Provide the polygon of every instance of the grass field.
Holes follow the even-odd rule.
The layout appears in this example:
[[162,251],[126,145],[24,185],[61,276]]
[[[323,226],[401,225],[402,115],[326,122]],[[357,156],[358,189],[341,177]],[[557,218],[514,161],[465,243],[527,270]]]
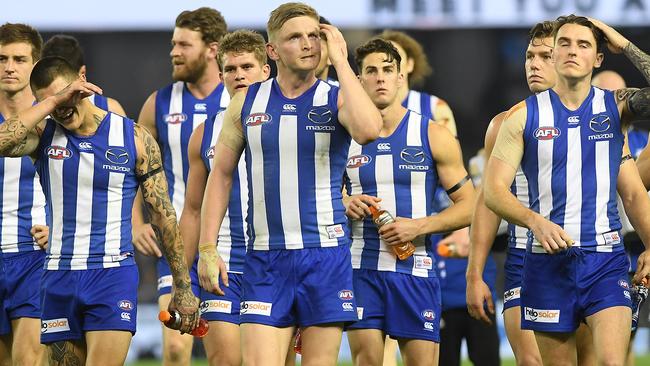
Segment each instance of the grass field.
[[[140,361],[133,363],[126,364],[129,366],[152,366],[161,365],[161,362],[158,360],[152,360],[150,361]],[[636,357],[636,365],[650,365],[650,355],[644,355]],[[504,366],[515,366],[515,362],[514,359],[503,359],[501,365]],[[207,362],[204,360],[196,360],[192,362],[192,365],[199,366],[207,366]],[[462,366],[471,366],[472,364],[469,360],[465,360],[462,364]],[[351,366],[353,363],[339,363],[339,365],[347,366]]]

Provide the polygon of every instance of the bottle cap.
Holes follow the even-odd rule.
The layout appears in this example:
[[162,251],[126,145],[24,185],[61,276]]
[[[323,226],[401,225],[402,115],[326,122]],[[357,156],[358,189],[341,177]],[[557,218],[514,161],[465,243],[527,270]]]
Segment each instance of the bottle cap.
[[374,206],[370,205],[368,206],[371,213],[371,215],[377,215],[379,211]]
[[451,247],[450,249],[449,245],[444,244],[440,245],[440,243],[437,247],[437,253],[442,257],[447,257],[451,256],[452,252]]
[[166,322],[170,320],[171,319],[171,315],[169,311],[163,310],[164,311],[160,311],[158,317],[161,322]]

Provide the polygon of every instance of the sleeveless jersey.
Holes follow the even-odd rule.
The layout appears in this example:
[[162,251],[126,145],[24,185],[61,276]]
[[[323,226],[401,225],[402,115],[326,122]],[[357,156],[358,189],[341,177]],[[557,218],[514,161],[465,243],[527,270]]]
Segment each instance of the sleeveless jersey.
[[180,219],[184,204],[185,188],[189,171],[189,163],[187,152],[190,137],[194,129],[206,120],[208,115],[215,115],[218,111],[226,108],[230,98],[223,84],[219,84],[209,96],[204,99],[197,99],[189,91],[184,82],[179,81],[157,91],[155,105],[156,126],[164,169],[167,180],[170,197],[178,219]]
[[648,143],[649,135],[648,131],[640,129],[634,126],[630,126],[628,129],[628,140],[629,148],[634,159],[636,160],[642,151]]
[[[571,112],[561,102],[558,95],[551,89],[526,99],[527,119],[523,134],[524,142],[524,153],[521,165],[528,181],[530,208],[563,228],[575,242],[574,246],[593,251],[611,252],[623,249],[623,242],[620,234],[621,224],[618,213],[616,185],[624,140],[617,106],[612,92],[592,87],[588,96],[577,110]],[[532,240],[531,247],[533,252],[545,252],[537,240]]]
[[284,97],[275,79],[250,85],[243,105],[241,117],[246,143],[246,159],[249,187],[249,205],[247,219],[250,230],[249,248],[256,250],[283,249],[296,249],[320,247],[330,247],[349,244],[349,236],[342,198],[341,187],[351,137],[338,120],[337,98],[339,89],[319,80],[301,96],[291,99]]
[[[429,118],[408,110],[400,123],[391,136],[379,139],[362,146],[352,141],[349,151],[345,180],[347,192],[351,195],[365,194],[381,198],[380,206],[395,217],[420,218],[432,215],[435,211],[434,205],[435,191],[438,181],[435,162],[431,154],[428,137]],[[405,273],[421,277],[435,277],[435,271],[433,267],[434,251],[431,240],[431,235],[419,236],[413,242],[417,249],[413,256],[403,261],[398,260],[386,243],[380,238],[377,228],[369,216],[364,220],[351,220],[352,240],[352,264],[354,269],[364,269]]]
[[[532,244],[532,232],[527,228],[508,223],[508,248],[526,249],[528,245]],[[511,191],[524,207],[529,208],[529,200],[528,181],[520,166],[516,173],[515,178],[511,186]]]
[[[46,225],[45,199],[34,164],[29,156],[22,157],[0,157],[0,253],[6,258],[11,258],[12,255],[41,249],[35,242],[30,232],[32,225]],[[0,123],[4,122],[4,118],[0,113]]]
[[[248,185],[245,159],[242,155],[236,170],[233,174],[232,187],[228,207],[220,228],[218,238],[218,252],[225,263],[227,270],[234,273],[242,273],[244,266],[244,260],[246,249],[246,243],[248,239],[245,225],[244,216],[248,207]],[[201,142],[201,156],[206,167],[209,173],[212,167],[214,156],[214,147],[220,132],[223,126],[223,117],[224,113],[220,112],[213,118],[208,119],[205,123],[203,136]]]
[[106,111],[109,111],[108,103],[108,99],[104,96],[99,94],[94,94],[87,98],[95,105],[95,106],[102,109]]
[[50,235],[45,266],[46,270],[82,270],[134,265],[131,229],[131,211],[138,184],[135,173],[136,153],[133,121],[109,112],[99,126],[95,134],[91,136],[77,136],[64,129],[52,120],[48,120],[39,146],[37,164],[38,169],[48,202]]
[[413,90],[409,90],[409,91],[406,97],[402,102],[402,106],[410,110],[420,114],[430,119],[434,120],[434,111],[439,99],[437,96],[431,95],[426,93]]

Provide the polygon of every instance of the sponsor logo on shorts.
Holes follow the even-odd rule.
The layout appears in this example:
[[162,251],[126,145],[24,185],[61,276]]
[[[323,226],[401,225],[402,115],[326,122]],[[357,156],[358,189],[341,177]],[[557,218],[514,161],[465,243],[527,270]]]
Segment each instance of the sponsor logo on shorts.
[[621,278],[618,282],[618,285],[623,288],[625,289],[629,289],[630,288],[628,282],[626,280],[622,279]]
[[612,245],[619,244],[621,241],[618,231],[611,231],[613,232],[604,233],[603,236],[606,245]]
[[556,138],[560,136],[561,133],[560,130],[554,127],[550,126],[543,126],[545,127],[540,127],[535,130],[534,133],[534,137],[538,140],[551,140]]
[[252,127],[266,124],[272,121],[272,116],[266,113],[253,113],[255,114],[250,114],[246,119],[245,124],[250,127]]
[[420,269],[431,270],[433,267],[433,261],[431,257],[425,256],[414,256],[415,260],[415,267],[416,269]]
[[354,311],[354,307],[352,303],[350,302],[346,302],[342,303],[342,309],[345,311]]
[[163,288],[172,286],[173,279],[171,275],[164,275],[166,276],[161,276],[158,280],[158,282],[157,289],[160,290]]
[[202,314],[212,312],[225,313],[230,314],[232,310],[232,302],[223,300],[206,300],[201,303],[200,307],[200,311]]
[[434,311],[431,309],[426,309],[421,312],[422,317],[426,320],[432,321],[434,320],[436,316]]
[[520,295],[521,287],[517,287],[508,290],[504,292],[504,303],[520,298]]
[[349,290],[345,289],[347,290],[342,290],[338,292],[338,297],[342,300],[351,300],[354,298],[353,291],[351,290]]
[[362,320],[363,319],[363,315],[364,309],[363,307],[357,307],[357,316],[359,320]]
[[246,301],[241,303],[241,307],[240,314],[242,315],[246,314],[253,315],[260,315],[269,316],[271,315],[272,303],[253,301]]
[[204,153],[205,158],[209,160],[214,158],[214,153],[215,155],[214,149],[215,151],[215,146],[211,146],[210,148],[206,149],[206,151]]
[[370,156],[363,154],[359,155],[357,155],[353,156],[348,159],[346,167],[351,169],[356,168],[358,168],[367,164],[371,162],[372,158]]
[[121,320],[124,321],[130,322],[131,320],[131,314],[128,312],[122,312],[121,315]]
[[424,328],[424,330],[432,332],[434,331],[434,323],[430,322],[424,322],[423,326]]
[[559,323],[560,314],[560,310],[536,309],[528,307],[525,307],[525,320],[534,322],[543,323]]
[[630,300],[631,300],[631,295],[629,291],[628,290],[624,290],[623,293],[626,298]]
[[128,300],[120,300],[118,303],[118,307],[122,310],[126,311],[130,311],[133,310],[134,307],[132,302]]
[[72,156],[72,152],[68,149],[65,147],[53,145],[51,145],[46,149],[46,153],[47,155],[50,159],[59,160],[64,160],[69,158]]
[[45,334],[69,331],[70,330],[68,320],[67,318],[57,318],[59,319],[42,320],[41,331],[42,334]]
[[183,122],[187,120],[187,115],[184,113],[171,113],[169,114],[165,114],[163,117],[164,122],[170,124],[178,124]]
[[326,229],[329,239],[333,239],[345,236],[345,233],[342,225],[341,224],[337,224],[335,225],[327,226]]

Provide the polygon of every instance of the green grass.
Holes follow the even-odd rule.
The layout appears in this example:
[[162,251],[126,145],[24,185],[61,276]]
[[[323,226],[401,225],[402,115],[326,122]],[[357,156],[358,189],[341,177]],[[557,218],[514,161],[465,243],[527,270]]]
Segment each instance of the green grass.
[[[162,364],[159,360],[152,360],[150,361],[139,361],[134,363],[126,364],[129,366],[157,366]],[[636,365],[650,365],[650,355],[636,356]],[[504,366],[515,366],[515,362],[514,359],[503,359],[501,365]],[[207,362],[204,360],[194,360],[192,363],[193,366],[208,366]],[[464,360],[461,366],[470,366],[473,364],[468,360]],[[352,366],[352,363],[339,363],[339,365],[346,366]]]

